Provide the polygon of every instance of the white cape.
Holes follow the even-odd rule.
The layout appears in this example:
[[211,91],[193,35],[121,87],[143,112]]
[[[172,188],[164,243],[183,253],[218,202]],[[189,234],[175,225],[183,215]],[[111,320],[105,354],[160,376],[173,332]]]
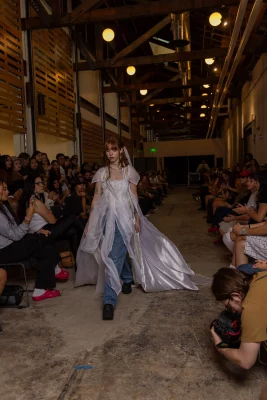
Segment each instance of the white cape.
[[[176,246],[152,224],[143,215],[136,198],[130,189],[130,183],[137,185],[140,178],[133,167],[129,166],[123,169],[123,180],[113,181],[107,179],[107,168],[101,168],[94,177],[93,182],[101,182],[103,193],[92,212],[77,254],[77,269],[75,287],[87,284],[97,284],[97,292],[103,292],[105,280],[118,294],[121,289],[121,281],[113,261],[108,257],[113,245],[115,226],[117,224],[126,246],[130,258],[135,282],[141,285],[145,292],[154,292],[178,289],[198,290],[197,286],[192,282],[191,277],[194,273],[188,266]],[[140,216],[141,231],[139,235],[135,232],[134,210]]]

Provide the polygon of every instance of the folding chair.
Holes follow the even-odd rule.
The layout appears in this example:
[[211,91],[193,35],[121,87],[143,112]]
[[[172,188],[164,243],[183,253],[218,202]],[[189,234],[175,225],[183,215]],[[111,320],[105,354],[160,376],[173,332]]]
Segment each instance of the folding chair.
[[28,269],[32,267],[32,264],[33,260],[25,260],[27,261],[23,261],[14,263],[10,263],[0,264],[0,268],[2,268],[6,270],[11,267],[21,267],[22,273],[25,283],[25,287],[24,292],[26,292],[26,294],[27,300],[26,305],[20,305],[16,308],[28,308],[30,305],[29,296],[29,292],[33,290],[29,290],[28,285],[28,283],[26,273],[26,269]]

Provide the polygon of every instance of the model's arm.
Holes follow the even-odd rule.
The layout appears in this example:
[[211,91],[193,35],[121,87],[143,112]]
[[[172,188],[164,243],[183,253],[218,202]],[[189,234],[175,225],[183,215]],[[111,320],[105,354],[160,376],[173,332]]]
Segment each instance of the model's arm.
[[[135,209],[135,228],[137,233],[141,232],[140,231],[140,218],[138,214]],[[131,183],[130,184],[130,189],[136,198],[138,203],[138,201],[137,186],[135,184]]]
[[101,182],[96,182],[95,187],[94,195],[91,205],[90,214],[90,216],[92,212],[96,203],[100,198],[102,194],[102,187]]

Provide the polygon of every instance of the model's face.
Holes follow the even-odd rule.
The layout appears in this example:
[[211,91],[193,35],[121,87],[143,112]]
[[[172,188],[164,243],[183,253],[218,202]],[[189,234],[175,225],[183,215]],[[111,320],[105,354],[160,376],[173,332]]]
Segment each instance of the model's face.
[[44,193],[45,189],[45,183],[42,179],[41,177],[37,177],[35,180],[35,184],[34,191],[35,194],[39,194]]
[[42,153],[38,153],[35,158],[36,158],[37,162],[41,162],[42,160]]
[[7,157],[6,162],[5,160],[6,169],[8,169],[12,167],[12,161],[10,157]]
[[34,170],[36,170],[38,168],[38,164],[36,159],[32,159],[30,162],[30,168]]
[[120,154],[120,151],[116,148],[110,145],[108,145],[108,148],[106,150],[106,155],[110,163],[114,164],[118,163]]
[[8,195],[9,193],[6,183],[2,183],[0,186],[0,201],[3,202],[7,201],[8,199]]
[[21,165],[20,160],[15,160],[13,164],[13,169],[17,172],[19,172],[21,169]]

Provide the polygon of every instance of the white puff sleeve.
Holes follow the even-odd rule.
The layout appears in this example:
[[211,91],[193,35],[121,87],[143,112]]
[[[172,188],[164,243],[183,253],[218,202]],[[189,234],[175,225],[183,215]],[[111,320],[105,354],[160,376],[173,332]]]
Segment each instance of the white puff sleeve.
[[130,166],[128,166],[128,178],[129,182],[133,183],[133,184],[137,185],[140,179],[140,176],[134,168]]
[[103,180],[103,174],[105,169],[103,167],[99,169],[95,174],[92,180],[92,184],[98,182],[102,182]]

